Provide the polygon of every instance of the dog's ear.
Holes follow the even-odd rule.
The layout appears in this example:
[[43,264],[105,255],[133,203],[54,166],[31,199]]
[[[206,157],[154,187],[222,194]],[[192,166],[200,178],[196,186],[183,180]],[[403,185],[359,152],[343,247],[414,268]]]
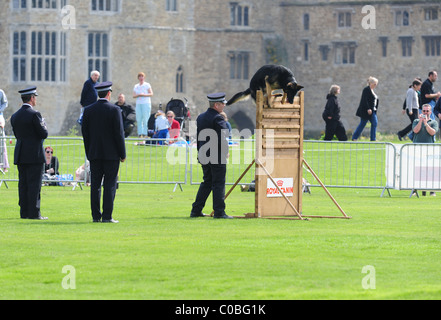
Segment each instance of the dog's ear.
[[304,86],[299,85],[296,83],[291,82],[287,84],[287,86],[293,89],[300,90],[305,87],[302,87]]

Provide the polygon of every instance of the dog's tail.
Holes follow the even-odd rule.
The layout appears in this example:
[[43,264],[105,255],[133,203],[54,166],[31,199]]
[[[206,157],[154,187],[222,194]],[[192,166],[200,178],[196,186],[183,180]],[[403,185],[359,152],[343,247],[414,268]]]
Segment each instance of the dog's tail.
[[249,97],[251,94],[251,90],[249,87],[248,89],[242,92],[240,92],[236,94],[230,99],[228,101],[226,106],[231,105],[239,101],[249,98]]

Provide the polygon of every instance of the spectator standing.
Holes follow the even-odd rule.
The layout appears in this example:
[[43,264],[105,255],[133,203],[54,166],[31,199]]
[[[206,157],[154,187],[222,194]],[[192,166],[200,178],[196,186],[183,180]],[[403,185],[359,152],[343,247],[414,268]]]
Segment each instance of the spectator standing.
[[[438,122],[430,117],[432,108],[430,104],[424,104],[422,107],[422,113],[419,117],[419,119],[416,119],[413,124],[413,130],[414,134],[413,143],[434,143],[435,136],[439,129]],[[435,192],[430,192],[430,196],[436,196]],[[423,191],[422,194],[424,196],[426,195],[426,191]]]
[[40,211],[42,178],[45,159],[43,145],[44,140],[48,137],[48,132],[47,127],[40,113],[34,109],[38,96],[36,87],[30,87],[19,92],[24,105],[15,113],[11,116],[11,123],[15,136],[17,140],[14,153],[14,162],[17,166],[19,174],[19,183],[18,187],[19,191],[20,218],[24,219],[47,220],[47,217],[42,217]]
[[434,108],[437,100],[441,97],[441,92],[435,92],[434,85],[434,84],[437,80],[437,72],[433,70],[429,72],[428,77],[424,82],[421,87],[421,102],[424,106],[424,104],[428,104],[431,106],[432,110],[431,115],[431,119],[435,120],[435,115],[433,111]]
[[435,118],[439,118],[437,119],[441,120],[441,99],[438,99],[436,104],[435,105],[434,109],[435,117]]
[[329,93],[326,98],[327,102],[322,117],[326,124],[324,141],[331,141],[336,134],[338,141],[347,141],[346,131],[343,124],[340,119],[340,107],[338,102],[337,95],[340,94],[340,87],[337,85],[332,85],[330,89]]
[[148,121],[150,117],[151,113],[151,98],[153,95],[152,87],[149,83],[145,82],[145,74],[141,71],[138,76],[139,83],[134,86],[133,96],[136,100],[136,118],[138,130],[138,136],[145,139],[148,135]]
[[[4,110],[8,107],[8,101],[6,95],[3,90],[0,89],[0,128],[2,128],[3,135],[4,137],[5,120],[3,114]],[[5,172],[7,172],[10,167],[9,165],[7,151],[6,141],[4,138],[1,142],[3,145],[3,155],[2,153],[3,158],[0,162],[2,165],[1,169]]]
[[431,106],[428,104],[424,104],[422,107],[422,114],[413,123],[412,129],[414,133],[413,143],[434,143],[434,137],[437,132],[439,128],[438,124],[436,120],[431,119],[430,114],[431,116]]
[[374,90],[378,84],[378,79],[373,77],[369,77],[368,81],[368,85],[363,89],[361,97],[359,106],[355,115],[361,118],[360,123],[353,134],[352,138],[353,142],[358,140],[362,132],[368,121],[370,121],[371,125],[370,136],[370,141],[376,141],[376,131],[378,123],[377,112],[379,105],[379,100]]
[[409,125],[397,133],[399,140],[401,141],[403,137],[411,131],[412,131],[413,122],[418,119],[419,111],[419,96],[418,92],[420,91],[422,83],[419,79],[415,79],[412,84],[410,88],[407,90],[405,103],[406,107],[402,114],[407,113],[408,116],[411,122]]
[[80,103],[82,108],[81,109],[81,113],[79,119],[76,121],[80,124],[82,123],[82,119],[84,108],[96,102],[98,97],[97,92],[95,88],[95,86],[100,76],[100,75],[99,71],[95,70],[91,72],[90,77],[88,80],[86,80],[83,86]]

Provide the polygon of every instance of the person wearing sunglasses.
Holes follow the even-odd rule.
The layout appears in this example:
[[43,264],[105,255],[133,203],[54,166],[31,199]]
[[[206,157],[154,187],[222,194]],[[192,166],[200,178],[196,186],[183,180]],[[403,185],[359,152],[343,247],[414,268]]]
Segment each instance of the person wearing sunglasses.
[[439,129],[437,121],[430,118],[432,112],[431,109],[431,105],[425,103],[422,107],[422,113],[413,123],[413,129],[414,134],[413,141],[415,143],[434,143],[434,138]]
[[167,118],[169,125],[169,138],[177,140],[180,134],[180,129],[181,129],[179,121],[175,120],[175,113],[171,110],[167,112]]
[[53,156],[54,151],[52,147],[49,146],[45,148],[45,173],[51,176],[58,175],[59,175],[59,162],[57,157]]

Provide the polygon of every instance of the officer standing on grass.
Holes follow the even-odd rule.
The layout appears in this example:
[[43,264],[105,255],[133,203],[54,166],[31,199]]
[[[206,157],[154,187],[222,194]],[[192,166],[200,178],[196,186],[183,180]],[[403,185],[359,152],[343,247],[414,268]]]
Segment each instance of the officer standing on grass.
[[195,201],[193,204],[190,217],[194,218],[207,216],[201,212],[205,205],[207,199],[211,192],[213,192],[213,204],[214,214],[213,218],[229,219],[233,218],[225,214],[225,188],[226,166],[228,155],[228,141],[229,131],[225,121],[221,114],[227,102],[225,99],[225,93],[215,93],[207,96],[210,106],[207,111],[199,115],[197,119],[197,139],[198,161],[202,164],[203,177],[203,181],[200,185]]
[[20,216],[22,219],[47,220],[47,217],[42,217],[40,211],[41,193],[41,189],[45,159],[43,145],[44,139],[48,138],[48,131],[44,120],[39,112],[34,109],[36,105],[37,87],[30,87],[19,92],[23,102],[22,107],[15,113],[11,116],[11,123],[14,134],[17,140],[14,153],[14,164],[17,165],[19,176],[19,196]]
[[[109,102],[111,97],[112,87],[112,82],[105,82],[95,86],[100,100],[84,109],[82,124],[82,132],[86,155],[90,162],[91,178],[91,207],[93,222],[98,222],[119,223],[112,218],[114,199],[116,194],[118,174],[120,163],[125,161],[126,157],[124,130],[121,112],[120,108]],[[103,198],[103,209],[101,213],[100,201],[101,195],[101,184],[103,184],[104,191]]]

